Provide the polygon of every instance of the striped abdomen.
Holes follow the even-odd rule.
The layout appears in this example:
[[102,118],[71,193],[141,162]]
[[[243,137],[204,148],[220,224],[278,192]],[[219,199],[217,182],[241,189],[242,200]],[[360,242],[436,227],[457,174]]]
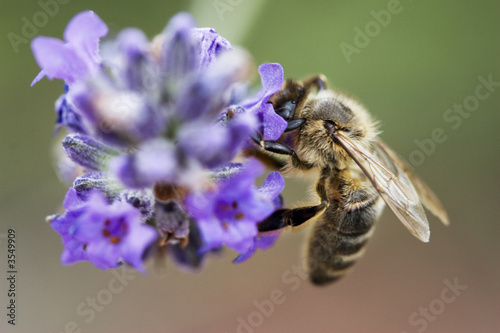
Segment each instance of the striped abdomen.
[[327,184],[327,196],[329,200],[329,205],[313,226],[309,236],[306,252],[306,264],[312,282],[319,285],[334,281],[345,275],[352,266],[364,252],[366,244],[374,230],[374,224],[382,211],[384,205],[383,201],[370,183],[351,177],[352,173],[346,171],[331,177]]

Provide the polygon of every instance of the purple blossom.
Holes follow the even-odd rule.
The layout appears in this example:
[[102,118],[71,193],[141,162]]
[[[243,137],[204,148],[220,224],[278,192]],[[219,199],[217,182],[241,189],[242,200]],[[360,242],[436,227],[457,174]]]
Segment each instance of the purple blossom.
[[274,210],[273,195],[277,196],[284,186],[284,181],[281,175],[276,172],[270,174],[259,190],[254,185],[255,179],[263,172],[263,168],[257,160],[250,159],[242,171],[231,178],[219,181],[215,189],[202,193],[189,195],[186,199],[186,206],[188,213],[196,219],[201,232],[204,243],[204,250],[209,250],[225,245],[240,253],[245,253],[253,246],[254,238],[257,234],[257,224],[271,214]]
[[86,11],[75,16],[68,24],[64,33],[65,42],[59,39],[41,36],[34,39],[31,44],[33,53],[35,58],[42,70],[33,81],[31,85],[34,84],[46,75],[49,79],[57,78],[65,80],[69,85],[93,72],[98,68],[100,61],[100,57],[98,51],[99,42],[100,38],[106,35],[108,31],[106,24],[92,11]]
[[145,251],[157,238],[157,232],[150,226],[141,223],[141,215],[138,209],[127,203],[116,201],[110,204],[99,192],[94,192],[87,201],[80,201],[74,189],[70,189],[65,200],[66,213],[62,216],[54,218],[51,223],[52,227],[61,234],[65,248],[62,258],[63,264],[70,264],[83,260],[89,260],[97,267],[102,269],[117,268],[122,260],[140,271],[145,272],[142,263],[142,257]]
[[[161,241],[154,246],[166,248],[179,266],[195,268],[200,267],[209,251],[216,251],[225,245],[241,253],[235,262],[247,260],[257,248],[266,249],[276,241],[280,233],[258,234],[256,225],[282,206],[279,195],[284,185],[283,177],[277,172],[270,173],[259,189],[254,185],[256,178],[265,171],[258,161],[246,157],[244,150],[251,147],[250,136],[259,130],[268,141],[278,139],[286,127],[284,119],[276,114],[268,101],[270,96],[280,89],[283,81],[283,70],[279,64],[265,64],[259,67],[263,89],[248,99],[246,87],[252,71],[250,57],[243,49],[236,48],[210,28],[197,28],[191,16],[185,13],[174,16],[160,35],[150,42],[142,31],[128,28],[99,46],[99,41],[107,32],[107,27],[94,13],[89,11],[78,14],[68,25],[64,35],[65,41],[46,37],[36,38],[32,44],[34,55],[42,70],[33,83],[45,76],[65,80],[65,92],[56,103],[56,131],[63,127],[71,133],[62,142],[67,155],[72,160],[68,173],[74,181],[64,200],[65,213],[49,217],[51,225],[62,237],[64,248],[61,261],[66,265],[87,259],[99,268],[108,269],[125,262],[142,271],[143,255],[159,234]],[[173,189],[173,197],[162,197],[157,188]]]
[[284,76],[283,69],[279,63],[267,63],[259,66],[259,72],[261,77],[262,87],[259,93],[258,93],[252,98],[243,102],[242,106],[246,108],[250,112],[252,112],[258,115],[261,125],[261,129],[264,139],[269,140],[277,140],[283,133],[287,126],[287,122],[275,112],[271,103],[268,103],[269,98],[281,88]]
[[[283,204],[281,196],[279,194],[283,188],[283,177],[277,171],[269,175],[266,180],[259,189],[261,195],[268,200],[273,201],[273,211],[281,208]],[[253,244],[247,251],[242,253],[233,260],[233,263],[240,263],[247,260],[254,254],[257,249],[265,250],[274,245],[281,234],[281,230],[274,230],[276,231],[264,232],[259,232],[255,238]]]

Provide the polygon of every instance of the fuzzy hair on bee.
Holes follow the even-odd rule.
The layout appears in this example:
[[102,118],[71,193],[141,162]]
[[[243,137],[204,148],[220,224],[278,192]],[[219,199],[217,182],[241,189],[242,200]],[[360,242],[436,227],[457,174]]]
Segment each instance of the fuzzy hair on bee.
[[315,205],[293,208],[281,208],[257,225],[260,233],[288,227],[297,227],[310,220],[315,220],[309,234],[305,252],[305,262],[311,281],[317,285],[324,285],[343,277],[364,253],[368,241],[373,234],[375,225],[386,204],[415,237],[425,242],[429,241],[430,231],[423,205],[445,224],[449,223],[447,214],[437,197],[403,160],[378,138],[377,123],[363,106],[348,96],[328,89],[326,78],[320,74],[303,82],[287,79],[280,90],[269,98],[274,110],[288,122],[284,135],[277,141],[264,140],[259,133],[253,140],[262,151],[288,156],[282,165],[283,170],[296,173],[312,171],[318,175],[315,190],[320,202]]

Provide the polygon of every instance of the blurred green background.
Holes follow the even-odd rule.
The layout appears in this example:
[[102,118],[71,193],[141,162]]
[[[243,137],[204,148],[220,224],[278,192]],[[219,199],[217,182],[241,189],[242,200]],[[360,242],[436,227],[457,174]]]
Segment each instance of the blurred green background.
[[[212,260],[201,274],[189,275],[168,264],[163,271],[149,265],[150,274],[128,273],[130,279],[121,290],[113,272],[99,270],[87,263],[64,267],[58,262],[62,248],[59,237],[43,220],[57,210],[66,190],[52,169],[53,103],[62,91],[61,82],[44,80],[30,89],[29,84],[39,70],[28,45],[33,36],[23,35],[22,26],[43,10],[38,1],[0,0],[0,103],[0,282],[0,332],[424,332],[500,332],[500,268],[499,221],[500,86],[492,86],[489,96],[473,106],[476,89],[485,94],[479,76],[500,83],[500,1],[432,1],[428,0],[374,1],[264,1],[244,0],[190,1],[59,1],[58,12],[37,28],[37,34],[60,37],[68,21],[81,10],[92,9],[115,31],[130,26],[140,27],[151,37],[160,32],[173,14],[181,10],[193,13],[200,26],[211,26],[233,43],[249,49],[257,63],[280,62],[287,77],[303,78],[314,73],[325,73],[333,87],[357,96],[381,123],[382,138],[405,158],[416,162],[415,171],[433,187],[448,210],[452,224],[446,228],[431,216],[431,241],[427,244],[420,243],[386,209],[365,255],[346,279],[325,288],[315,288],[292,271],[301,261],[305,230],[285,233],[274,248],[240,265],[232,265],[233,252]],[[6,245],[5,236],[8,226],[17,229],[18,278],[17,326],[7,325]],[[285,197],[293,205],[308,197],[307,181],[288,181]],[[428,142],[436,128],[445,134],[428,155],[414,141]],[[7,34],[12,33],[26,39],[13,47]],[[453,106],[471,103],[462,115],[453,112]],[[451,291],[446,284],[455,282],[467,289]],[[358,50],[346,57],[341,47]],[[390,20],[379,11],[393,9]],[[368,27],[368,38],[355,36]],[[386,21],[377,24],[372,10]],[[95,310],[87,303],[98,297]]]

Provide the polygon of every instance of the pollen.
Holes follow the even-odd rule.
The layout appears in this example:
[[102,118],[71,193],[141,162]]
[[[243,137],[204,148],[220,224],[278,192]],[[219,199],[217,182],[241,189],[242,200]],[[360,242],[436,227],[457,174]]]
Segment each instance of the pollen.
[[112,234],[111,233],[108,229],[104,229],[102,232],[102,234],[104,237],[108,237]]
[[110,238],[110,242],[113,244],[118,244],[121,240],[121,238],[116,236]]
[[244,214],[240,212],[236,214],[235,217],[236,220],[240,220],[244,218]]

